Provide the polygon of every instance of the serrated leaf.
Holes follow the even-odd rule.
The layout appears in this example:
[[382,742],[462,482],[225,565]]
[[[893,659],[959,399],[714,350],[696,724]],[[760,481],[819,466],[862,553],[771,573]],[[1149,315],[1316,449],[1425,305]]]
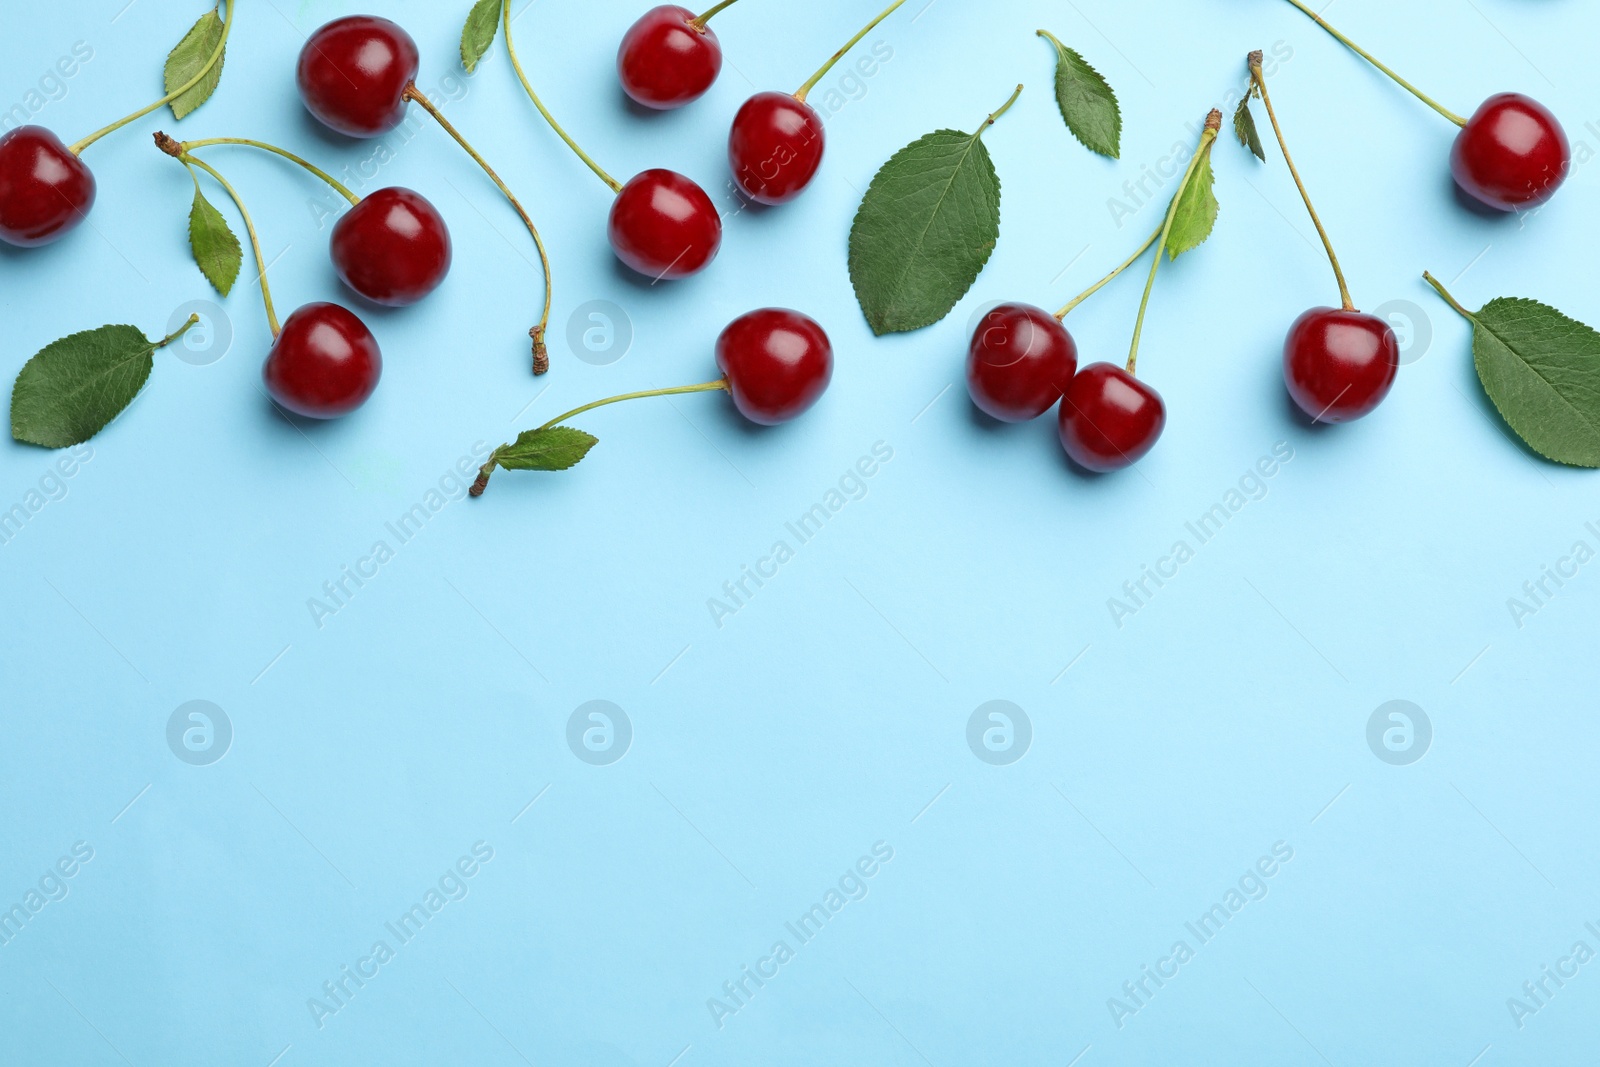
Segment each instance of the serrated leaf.
[[1202,149],[1200,161],[1180,199],[1166,245],[1171,260],[1199,246],[1208,238],[1214,227],[1219,211],[1219,206],[1214,194],[1214,177],[1211,164],[1211,144]]
[[191,211],[189,228],[192,252],[199,269],[221,295],[227,296],[237,279],[242,265],[243,255],[241,243],[217,209],[207,201],[197,187]]
[[569,469],[582,461],[599,440],[593,436],[571,427],[558,426],[549,428],[525,431],[513,442],[495,451],[495,461],[503,468],[515,470],[546,471],[561,471]]
[[1472,318],[1474,363],[1484,389],[1508,425],[1536,452],[1555,462],[1587,468],[1600,467],[1600,333],[1546,305],[1527,299],[1500,298],[1490,302]]
[[153,368],[153,353],[161,343],[147,340],[141,331],[132,326],[110,325],[68,336],[45,347],[25,364],[14,385],[11,409],[11,430],[16,440],[49,448],[65,448],[90,439],[128,406],[141,390]]
[[943,319],[970,288],[989,259],[998,240],[1000,217],[1000,181],[979,135],[941,129],[919,139],[894,155],[878,172],[861,203],[850,234],[849,269],[858,300],[875,335],[919,329]]
[[473,73],[484,55],[496,38],[502,13],[502,0],[477,0],[470,12],[464,26],[460,49],[463,67],[469,73]]
[[1076,52],[1047,31],[1039,30],[1038,34],[1051,42],[1057,52],[1058,59],[1055,83],[1056,97],[1061,114],[1070,132],[1089,150],[1113,159],[1120,158],[1120,139],[1122,120],[1116,95],[1105,79]]
[[1253,92],[1248,92],[1242,99],[1234,115],[1233,126],[1235,134],[1242,146],[1247,147],[1260,161],[1267,162],[1264,150],[1250,106]]
[[[214,8],[198,20],[168,56],[164,70],[165,92],[170,93],[179,89],[201,73],[216,52],[223,39],[225,23]],[[208,100],[220,83],[225,59],[225,50],[210,69],[193,87],[171,102],[170,107],[175,118],[181,120]]]

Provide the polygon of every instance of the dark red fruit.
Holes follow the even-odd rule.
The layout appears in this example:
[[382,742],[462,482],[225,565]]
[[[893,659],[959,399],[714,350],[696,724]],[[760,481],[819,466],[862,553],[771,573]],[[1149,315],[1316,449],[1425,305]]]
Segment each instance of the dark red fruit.
[[1389,324],[1376,316],[1322,307],[1311,309],[1299,317],[1291,327],[1284,348],[1284,374],[1289,393],[1299,407],[1314,420],[1327,423],[1347,422],[1363,417],[1375,409],[1389,393],[1399,368],[1399,341]]
[[392,130],[404,120],[408,102],[404,94],[417,75],[420,62],[418,48],[412,37],[393,21],[373,16],[349,16],[327,23],[312,34],[301,51],[297,68],[297,82],[302,100],[313,115],[330,128],[353,137],[371,138]]
[[733,120],[729,143],[729,163],[735,181],[745,195],[762,204],[775,205],[794,199],[811,183],[821,165],[825,146],[824,124],[819,114],[808,104],[789,94],[763,91],[747,100]]
[[618,258],[633,269],[656,280],[679,280],[703,270],[716,257],[722,239],[722,223],[716,208],[702,188],[686,176],[664,169],[650,169],[635,176],[617,195],[610,214],[608,234]]
[[716,364],[728,381],[735,405],[748,420],[763,425],[774,425],[793,420],[814,405],[832,380],[833,356],[830,340],[817,322],[799,312],[772,308],[753,311],[737,319],[724,330],[716,344]]
[[262,370],[268,394],[282,407],[308,418],[327,419],[345,415],[360,407],[373,393],[381,377],[382,359],[377,341],[357,316],[339,305],[314,302],[298,309],[284,322]]
[[445,221],[429,201],[416,192],[402,188],[384,188],[367,196],[340,219],[333,230],[330,249],[332,259],[340,278],[356,292],[370,300],[386,306],[401,307],[417,303],[443,283],[452,263],[452,242]]
[[1103,362],[1088,365],[1073,378],[1063,399],[1059,415],[1060,438],[1065,451],[1074,462],[1090,471],[1104,473],[1129,467],[1149,452],[1162,434],[1166,419],[1164,403],[1157,392],[1117,365]]
[[974,403],[991,417],[1008,422],[1024,422],[1038,417],[1059,401],[1077,370],[1077,348],[1069,333],[1054,316],[1035,306],[1014,303],[1000,305],[988,312],[971,339],[966,366],[967,383]]
[[96,199],[96,183],[91,172],[51,131],[39,126],[19,126],[0,137],[0,239],[19,247],[35,247],[56,241],[84,221]]
[[619,48],[617,64],[620,81],[628,96],[641,105],[659,110],[667,110],[681,107],[697,99],[711,88],[722,68],[723,54],[717,35],[709,28],[694,26],[695,13],[680,6],[662,5],[647,11],[626,33]]
[[1458,134],[1451,155],[1451,170],[1460,188],[1489,207],[1507,211],[1542,204],[1554,195],[1569,173],[1572,155],[1568,138],[1556,117],[1539,102],[1518,93],[1500,93],[1486,100]]

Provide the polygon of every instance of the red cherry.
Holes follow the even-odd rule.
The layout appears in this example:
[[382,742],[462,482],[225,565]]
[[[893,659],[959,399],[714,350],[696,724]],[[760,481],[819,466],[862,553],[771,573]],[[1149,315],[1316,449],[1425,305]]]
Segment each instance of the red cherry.
[[1539,102],[1518,93],[1501,93],[1487,99],[1460,131],[1451,154],[1451,170],[1460,188],[1489,207],[1505,211],[1542,204],[1554,195],[1569,173],[1572,153],[1568,139],[1557,118]]
[[298,309],[284,323],[263,367],[263,376],[268,393],[282,407],[308,418],[327,419],[345,415],[360,407],[375,390],[382,372],[382,357],[376,340],[360,319],[340,305],[314,302]]
[[1059,427],[1062,444],[1069,457],[1086,470],[1103,473],[1116,471],[1132,465],[1149,452],[1162,434],[1166,419],[1164,403],[1157,392],[1118,366],[1100,361],[1083,368],[1070,382],[1059,412]]
[[1065,327],[1052,314],[1031,305],[1012,303],[999,305],[987,313],[971,339],[966,366],[967,383],[974,403],[989,416],[1007,422],[1024,422],[1038,417],[1059,401],[1077,369],[1077,348]]
[[1284,374],[1288,391],[1298,406],[1314,420],[1331,424],[1352,421],[1372,412],[1388,394],[1395,380],[1399,365],[1399,341],[1389,324],[1376,316],[1321,307],[1304,312],[1292,325],[1284,346]]
[[375,16],[348,16],[325,24],[309,37],[300,53],[297,69],[297,82],[302,100],[313,115],[330,128],[353,137],[371,138],[392,130],[404,120],[407,108],[406,92],[418,73],[420,62],[418,48],[412,37],[395,22]]
[[368,195],[340,219],[333,230],[330,249],[333,262],[341,279],[360,295],[385,306],[402,307],[418,303],[444,281],[452,263],[452,242],[445,221],[429,201],[416,192],[402,188],[385,188]]
[[727,380],[736,407],[748,420],[763,425],[776,425],[796,418],[815,404],[831,381],[833,366],[832,346],[820,325],[809,317],[792,310],[771,308],[753,311],[735,320],[723,331],[716,344],[716,364]]
[[713,202],[700,186],[685,176],[666,169],[650,169],[632,178],[617,195],[609,217],[608,236],[617,255],[629,267],[656,280],[677,280],[700,272],[716,257],[722,238],[722,222]]
[[0,239],[19,247],[33,247],[52,243],[71,231],[87,217],[96,199],[96,183],[90,170],[50,130],[37,126],[20,126],[0,136]]
[[667,110],[681,107],[697,99],[710,89],[721,71],[724,56],[717,35],[708,27],[694,26],[695,13],[680,6],[662,5],[648,11],[627,31],[619,47],[617,67],[623,89],[636,103],[658,110]]
[[789,94],[765,91],[749,98],[736,115],[729,138],[729,160],[734,180],[746,196],[762,204],[775,205],[795,199],[813,180],[822,162],[825,144],[824,126],[820,115],[808,104]]

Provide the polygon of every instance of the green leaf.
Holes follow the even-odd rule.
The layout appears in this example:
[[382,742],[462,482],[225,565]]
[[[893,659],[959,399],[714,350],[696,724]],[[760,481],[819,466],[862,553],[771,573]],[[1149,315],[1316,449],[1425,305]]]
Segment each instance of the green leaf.
[[1120,158],[1120,139],[1122,120],[1116,95],[1105,79],[1076,52],[1047,31],[1039,30],[1038,34],[1051,42],[1057,51],[1056,98],[1063,118],[1070,132],[1089,150],[1113,159]]
[[[164,71],[165,92],[172,93],[200,74],[223,40],[224,21],[215,8],[198,20],[168,56]],[[181,120],[208,100],[219,84],[225,60],[225,50],[216,63],[197,84],[170,103],[174,118]]]
[[1474,316],[1474,362],[1483,387],[1509,426],[1536,452],[1557,463],[1590,468],[1600,467],[1600,333],[1548,306],[1530,299],[1494,299]]
[[1261,162],[1267,162],[1264,150],[1250,106],[1250,102],[1256,92],[1252,84],[1251,91],[1247,93],[1241,101],[1234,115],[1233,126],[1235,134],[1242,146],[1247,147]]
[[1219,211],[1219,206],[1213,192],[1214,178],[1211,162],[1211,144],[1207,144],[1202,150],[1199,163],[1181,196],[1166,245],[1166,250],[1172,259],[1199,246],[1208,238],[1214,227]]
[[197,187],[190,217],[190,238],[193,255],[201,271],[221,295],[227,296],[237,279],[242,265],[243,255],[241,243],[216,208],[207,201]]
[[998,241],[1000,217],[1000,182],[988,153],[980,139],[980,135],[942,129],[919,139],[894,155],[875,176],[860,206],[850,234],[849,269],[858,300],[876,335],[919,329],[943,319],[970,288],[989,259]]
[[82,443],[95,435],[130,404],[145,384],[153,365],[153,352],[164,343],[147,340],[141,331],[131,326],[112,325],[68,336],[45,347],[25,364],[15,383],[11,408],[12,435],[16,440],[49,448],[60,448]]
[[467,18],[463,31],[460,50],[463,67],[469,73],[473,73],[484,55],[496,38],[502,12],[502,0],[477,0]]
[[558,426],[522,432],[514,442],[497,450],[494,455],[495,461],[504,469],[539,471],[561,471],[569,469],[582,461],[599,440],[593,436],[571,427]]

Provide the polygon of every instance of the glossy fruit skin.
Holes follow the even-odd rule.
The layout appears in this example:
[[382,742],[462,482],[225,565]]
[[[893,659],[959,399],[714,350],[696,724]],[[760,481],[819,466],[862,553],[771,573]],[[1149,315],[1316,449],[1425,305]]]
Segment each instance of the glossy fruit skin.
[[650,9],[627,31],[619,48],[617,60],[619,79],[626,94],[640,105],[658,110],[668,110],[682,107],[704,95],[717,79],[723,64],[722,48],[716,34],[708,27],[701,29],[691,25],[697,14],[681,6],[663,5]]
[[1399,343],[1393,329],[1382,318],[1357,312],[1318,307],[1305,312],[1292,325],[1284,346],[1284,376],[1289,393],[1301,410],[1315,421],[1326,423],[1349,422],[1367,415],[1379,405],[1392,389],[1399,366]]
[[381,305],[393,307],[413,306],[443,283],[453,260],[452,241],[444,219],[428,200],[410,189],[389,187],[370,194],[335,223],[329,252],[339,277],[355,292]]
[[263,378],[269,395],[282,407],[304,417],[327,420],[345,415],[359,408],[375,391],[382,373],[382,358],[376,339],[358,317],[340,305],[313,302],[298,309],[284,323],[263,367]]
[[987,313],[975,331],[969,345],[966,367],[967,387],[975,405],[991,417],[1008,423],[1034,420],[1059,402],[1076,372],[1078,356],[1075,342],[1061,323],[1051,314],[1030,304],[1011,303],[999,305]]
[[709,265],[719,252],[722,236],[722,221],[713,203],[700,186],[682,174],[663,169],[652,169],[635,176],[616,197],[609,217],[608,236],[619,259],[634,270],[656,280],[677,280],[697,273]]
[[19,247],[37,247],[59,240],[86,219],[96,199],[97,185],[91,172],[50,130],[37,126],[20,126],[0,136],[0,240]]
[[1539,102],[1518,93],[1501,93],[1486,99],[1458,135],[1451,153],[1451,170],[1458,185],[1473,198],[1497,210],[1511,211],[1544,203],[1556,192],[1570,172],[1571,150],[1567,136],[1556,117]]
[[825,147],[824,123],[814,108],[790,95],[777,92],[763,92],[749,98],[733,120],[729,142],[729,161],[734,180],[746,196],[762,204],[777,205],[795,199],[810,184],[821,166]]
[[405,118],[408,102],[404,95],[419,71],[420,59],[416,41],[396,23],[377,16],[349,16],[327,23],[312,34],[302,49],[297,66],[297,82],[301,98],[308,110],[326,126],[352,137],[371,138],[395,129]]
[[1091,472],[1110,473],[1133,465],[1154,447],[1166,424],[1165,404],[1157,392],[1119,366],[1102,362],[1087,365],[1074,377],[1062,401],[1059,417],[1060,440],[1070,459]]
[[798,417],[814,405],[830,383],[834,366],[831,342],[818,323],[797,311],[775,308],[752,311],[729,324],[716,343],[716,364],[727,380],[736,407],[746,419],[761,425],[777,425]]

